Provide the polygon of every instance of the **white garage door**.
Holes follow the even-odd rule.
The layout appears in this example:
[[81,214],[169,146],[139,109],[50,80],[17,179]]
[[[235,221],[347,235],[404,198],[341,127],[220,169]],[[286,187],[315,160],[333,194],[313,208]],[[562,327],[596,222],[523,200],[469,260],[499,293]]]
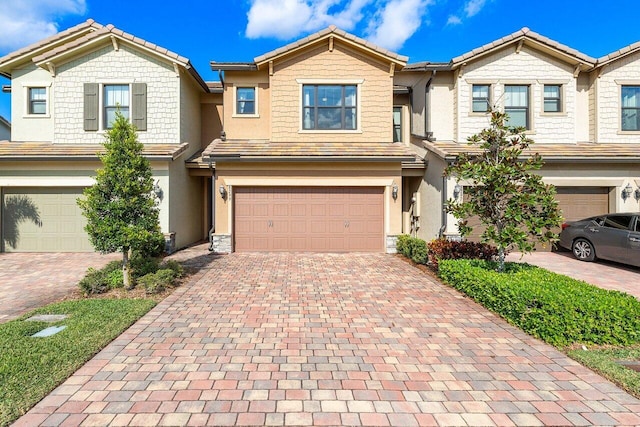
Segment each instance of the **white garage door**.
[[86,220],[82,215],[76,201],[82,194],[82,188],[4,188],[2,208],[2,229],[4,250],[8,252],[89,252],[93,249],[84,230]]

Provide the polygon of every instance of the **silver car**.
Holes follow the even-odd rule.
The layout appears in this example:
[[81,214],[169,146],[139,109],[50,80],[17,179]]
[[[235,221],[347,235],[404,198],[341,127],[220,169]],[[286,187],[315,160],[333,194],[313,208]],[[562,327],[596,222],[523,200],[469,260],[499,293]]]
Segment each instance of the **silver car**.
[[563,224],[559,243],[561,247],[571,250],[576,258],[583,261],[593,261],[597,259],[608,260],[640,267],[640,213],[618,213],[603,215]]

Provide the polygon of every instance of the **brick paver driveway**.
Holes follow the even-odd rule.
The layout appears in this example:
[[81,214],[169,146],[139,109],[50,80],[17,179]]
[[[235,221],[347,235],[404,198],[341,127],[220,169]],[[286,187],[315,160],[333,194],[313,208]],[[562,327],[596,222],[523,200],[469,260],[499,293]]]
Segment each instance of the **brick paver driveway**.
[[191,283],[180,288],[23,417],[17,425],[53,424],[82,425],[341,425],[640,425],[640,401],[546,345],[530,337],[396,257],[382,254],[234,254],[215,258]]
[[640,299],[640,268],[601,260],[594,262],[584,262],[577,260],[568,250],[560,252],[535,252],[523,256],[519,253],[510,254],[507,260],[528,263],[534,265],[581,280],[605,289],[623,291]]
[[76,289],[79,281],[85,274],[88,267],[101,268],[109,261],[118,258],[118,254],[106,255],[101,255],[97,253],[0,253],[0,323],[16,318],[26,312],[62,298]]

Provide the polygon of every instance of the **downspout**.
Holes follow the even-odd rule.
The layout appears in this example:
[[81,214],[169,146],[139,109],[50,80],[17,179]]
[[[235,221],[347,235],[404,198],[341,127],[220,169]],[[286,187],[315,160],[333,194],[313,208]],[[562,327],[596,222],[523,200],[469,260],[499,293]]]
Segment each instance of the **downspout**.
[[442,217],[441,219],[442,225],[439,231],[439,238],[443,238],[445,232],[447,228],[447,213],[445,209],[445,205],[447,200],[447,181],[448,181],[447,177],[443,176],[443,180],[441,196],[442,200],[441,199],[442,206],[441,204],[442,212]]
[[213,235],[215,232],[216,208],[216,181],[215,170],[213,167],[211,158],[209,158],[209,166],[211,173],[211,201],[212,199],[211,207],[212,211],[211,216],[212,223],[211,228],[209,231],[209,251],[214,251],[213,244]]
[[[430,112],[430,88],[432,81],[436,74],[438,70],[433,70],[431,75],[426,83],[425,87],[424,112],[424,128],[425,136],[427,140],[431,141],[432,137],[432,133],[431,132],[429,116]],[[429,108],[429,110],[426,109]]]

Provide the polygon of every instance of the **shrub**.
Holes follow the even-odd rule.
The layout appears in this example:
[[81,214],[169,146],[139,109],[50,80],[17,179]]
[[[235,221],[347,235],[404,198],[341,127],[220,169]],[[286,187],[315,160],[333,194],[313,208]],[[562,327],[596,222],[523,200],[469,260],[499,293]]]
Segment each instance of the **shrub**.
[[411,236],[404,234],[398,236],[396,244],[396,248],[398,253],[403,255],[406,257],[410,257],[409,241],[411,240]]
[[428,259],[428,251],[426,243],[424,240],[406,235],[399,235],[397,241],[396,246],[397,252],[419,264],[426,264]]
[[123,286],[123,279],[120,261],[111,261],[104,267],[98,270],[93,268],[89,268],[84,278],[79,282],[79,286],[85,295],[96,294],[103,293],[110,289]]
[[167,269],[172,270],[175,274],[175,278],[179,278],[183,276],[184,274],[184,269],[180,263],[174,260],[167,260],[162,263],[159,267],[160,270]]
[[176,273],[172,269],[166,268],[168,269],[161,269],[154,273],[150,273],[146,275],[139,278],[138,283],[143,285],[147,294],[156,294],[164,291],[165,289],[173,284],[176,278]]
[[160,263],[159,259],[153,257],[145,256],[138,252],[133,254],[130,262],[131,270],[131,276],[134,278],[139,278],[146,275],[150,273],[154,273],[158,270]]
[[507,263],[504,273],[495,272],[496,263],[477,260],[440,260],[439,265],[439,275],[443,281],[468,295],[489,309],[497,313],[526,332],[556,346],[565,346],[573,344],[586,344],[623,346],[640,342],[640,300],[621,292],[601,289],[581,281],[525,264]]
[[479,243],[467,241],[454,241],[441,238],[440,239],[432,240],[428,245],[429,261],[433,269],[438,270],[438,264],[440,260],[457,259],[478,259],[488,261],[492,261],[497,255],[497,250],[494,246],[484,243]]
[[418,264],[426,265],[428,260],[428,251],[426,242],[424,240],[416,238],[411,238],[409,245],[411,249],[411,257],[410,255],[411,260]]

